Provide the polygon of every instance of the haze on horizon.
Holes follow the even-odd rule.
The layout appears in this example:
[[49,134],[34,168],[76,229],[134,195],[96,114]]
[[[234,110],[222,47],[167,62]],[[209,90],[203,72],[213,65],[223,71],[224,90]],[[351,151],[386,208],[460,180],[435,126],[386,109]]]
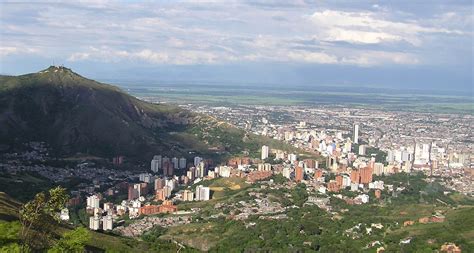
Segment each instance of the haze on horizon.
[[15,75],[39,71],[54,63],[64,65],[85,76],[97,79],[138,82],[154,81],[181,82],[207,82],[236,84],[253,83],[288,85],[298,84],[320,86],[360,86],[464,91],[473,94],[473,5],[471,1],[397,1],[392,3],[368,1],[339,1],[335,3],[316,1],[128,1],[106,1],[79,1],[75,3],[56,1],[27,2],[7,1],[0,2],[0,73]]

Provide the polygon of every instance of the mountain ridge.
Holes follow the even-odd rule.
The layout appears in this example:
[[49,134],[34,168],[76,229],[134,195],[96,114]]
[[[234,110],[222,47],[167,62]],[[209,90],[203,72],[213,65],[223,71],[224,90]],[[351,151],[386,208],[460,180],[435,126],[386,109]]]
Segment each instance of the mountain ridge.
[[31,141],[44,141],[52,147],[56,157],[72,156],[79,153],[105,157],[111,157],[122,155],[148,161],[154,154],[190,156],[201,155],[208,157],[219,157],[240,154],[245,151],[257,155],[261,145],[272,143],[276,146],[290,151],[290,146],[268,138],[251,134],[209,116],[191,112],[170,104],[156,104],[143,101],[126,93],[113,85],[105,84],[83,77],[67,68],[52,66],[40,72],[17,76],[0,76],[0,143],[8,145],[10,150],[19,146],[19,144]]

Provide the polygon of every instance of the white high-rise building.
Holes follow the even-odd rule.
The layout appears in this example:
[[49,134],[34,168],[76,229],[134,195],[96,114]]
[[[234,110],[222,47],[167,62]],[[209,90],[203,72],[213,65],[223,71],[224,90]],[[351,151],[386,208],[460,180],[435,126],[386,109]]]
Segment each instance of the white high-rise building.
[[100,200],[98,196],[97,195],[93,195],[88,197],[87,197],[86,201],[87,205],[87,209],[92,209],[101,207],[100,206]]
[[366,155],[366,145],[360,145],[359,147],[358,154],[364,156],[362,155]]
[[359,124],[354,124],[353,131],[353,143],[356,143],[357,144],[359,140]]
[[151,171],[155,173],[158,173],[162,166],[162,156],[160,155],[155,155],[152,160],[151,163]]
[[261,159],[263,160],[268,158],[269,156],[269,147],[265,145],[263,145],[261,149]]
[[95,215],[89,218],[89,228],[92,230],[99,230],[100,226],[100,220],[99,216]]
[[102,218],[103,230],[105,231],[114,229],[113,228],[113,219],[112,215],[107,215]]
[[210,189],[209,187],[205,187],[201,185],[200,185],[196,187],[196,189],[195,200],[200,201],[206,201],[210,199]]

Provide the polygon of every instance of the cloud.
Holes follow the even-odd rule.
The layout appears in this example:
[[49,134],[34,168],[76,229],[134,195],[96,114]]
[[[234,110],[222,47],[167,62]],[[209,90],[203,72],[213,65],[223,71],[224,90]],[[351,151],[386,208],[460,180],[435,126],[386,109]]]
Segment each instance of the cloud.
[[[307,1],[234,1],[230,3],[226,1],[184,1],[177,3],[171,1],[142,3],[87,0],[73,3],[55,2],[27,4],[17,3],[6,3],[2,5],[2,15],[0,25],[2,44],[0,55],[11,57],[20,54],[43,54],[44,58],[52,57],[73,62],[92,61],[105,64],[115,62],[180,65],[261,62],[309,63],[366,66],[373,66],[387,64],[409,65],[418,64],[443,64],[447,61],[455,62],[466,55],[466,47],[452,42],[472,42],[472,14],[459,8],[430,9],[424,18],[417,18],[417,14],[398,11],[396,5],[391,5],[390,9],[370,3],[365,6],[347,3],[343,6]],[[449,58],[440,55],[440,46],[446,54],[455,55]]]
[[421,38],[423,33],[463,34],[461,31],[435,27],[422,26],[413,20],[401,22],[391,21],[385,18],[379,13],[363,11],[364,12],[352,12],[332,10],[316,11],[311,15],[310,19],[319,30],[318,38],[328,41],[344,41],[350,43],[354,43],[373,44],[387,42],[395,42],[404,41],[416,46],[421,46],[422,42]]
[[0,46],[0,56],[6,56],[16,54],[25,54],[38,53],[38,50],[34,48],[13,47],[11,46]]

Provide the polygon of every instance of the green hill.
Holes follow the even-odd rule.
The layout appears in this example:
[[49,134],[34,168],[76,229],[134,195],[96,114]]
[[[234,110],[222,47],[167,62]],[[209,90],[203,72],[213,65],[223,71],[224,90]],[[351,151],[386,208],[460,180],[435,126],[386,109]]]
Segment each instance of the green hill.
[[129,95],[114,86],[100,83],[83,77],[64,67],[52,66],[40,72],[18,76],[0,76],[0,143],[5,144],[11,149],[19,146],[19,144],[31,141],[44,141],[52,147],[56,156],[63,157],[80,153],[108,157],[120,155],[136,158],[149,158],[154,154],[160,153],[170,155],[185,155],[191,153],[209,155],[235,154],[250,146],[251,152],[256,152],[260,145],[266,143],[269,139],[246,135],[244,131],[234,128],[207,116],[195,114],[172,105],[147,103]]

